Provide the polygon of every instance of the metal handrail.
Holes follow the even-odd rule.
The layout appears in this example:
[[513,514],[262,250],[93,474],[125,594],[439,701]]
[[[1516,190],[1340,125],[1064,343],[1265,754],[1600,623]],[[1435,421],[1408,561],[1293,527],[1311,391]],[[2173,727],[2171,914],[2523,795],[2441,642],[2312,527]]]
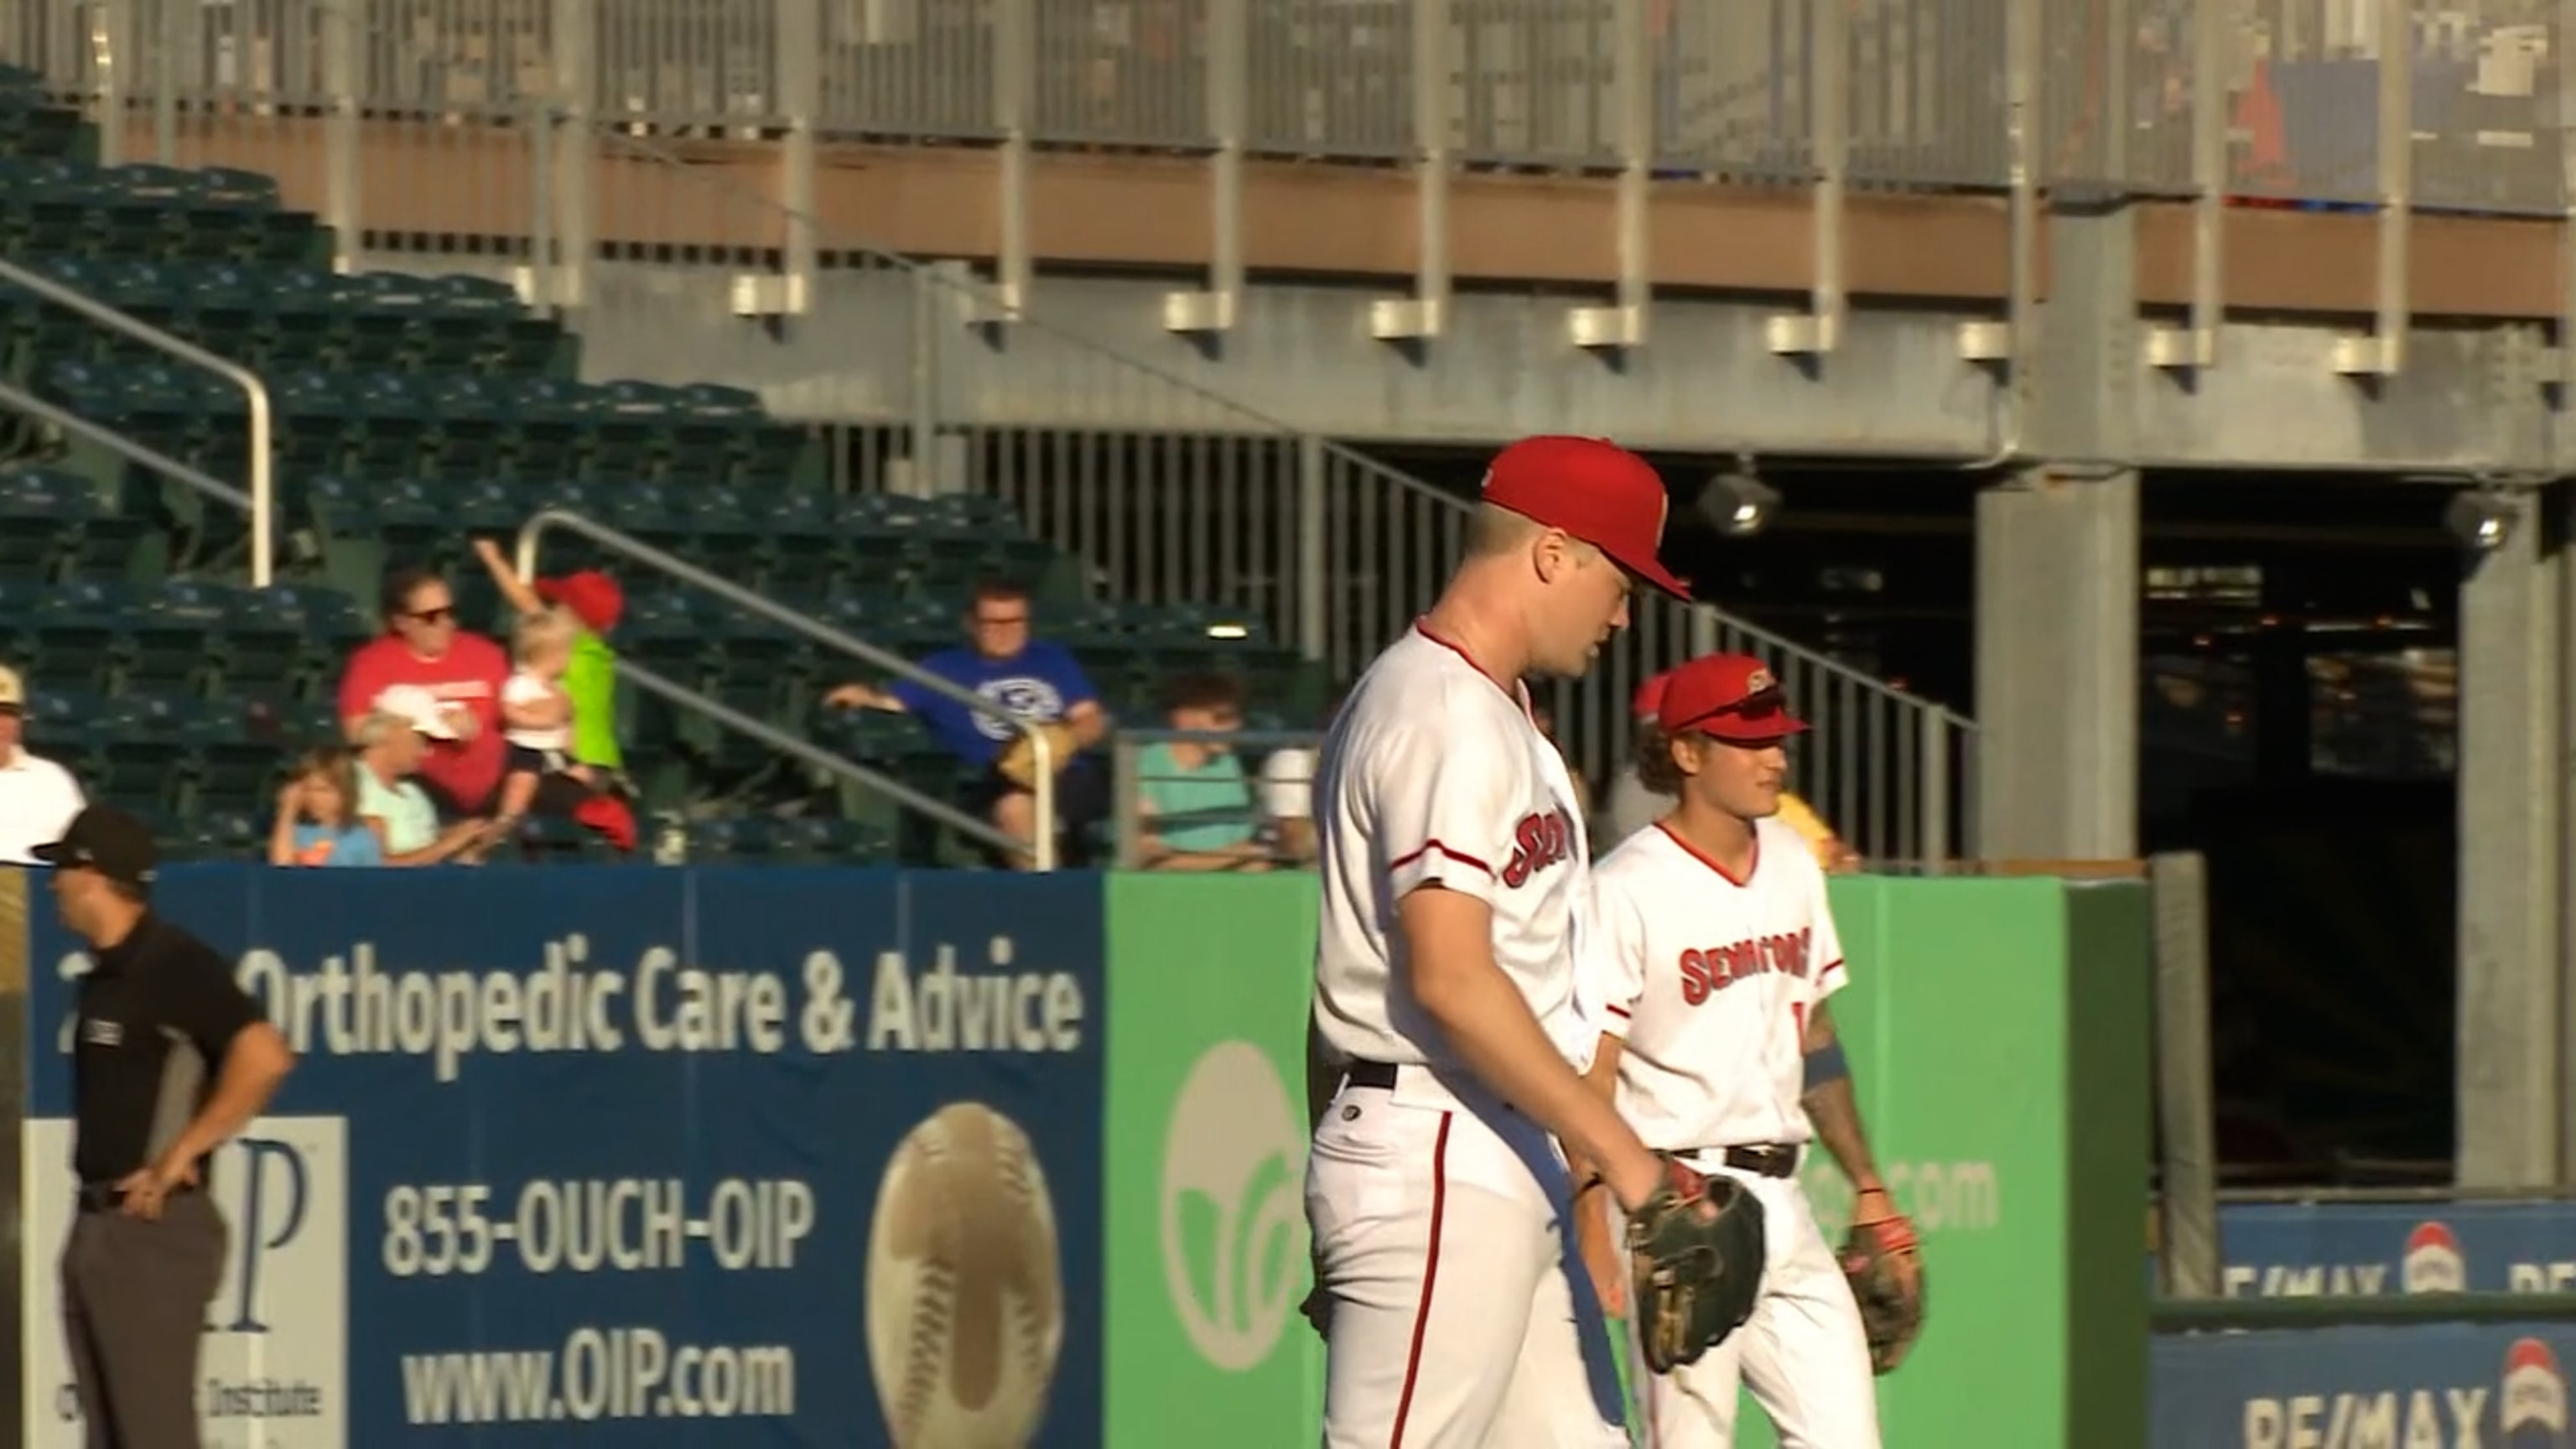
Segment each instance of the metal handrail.
[[74,414],[14,385],[0,381],[0,403],[102,445],[137,464],[233,506],[247,510],[253,506],[250,495],[202,471],[135,442],[102,425]]
[[1016,852],[1025,850],[1025,844],[948,803],[922,793],[886,775],[738,711],[709,696],[668,679],[645,667],[620,659],[617,677],[647,692],[696,711],[779,752],[857,782],[997,848]]
[[270,395],[267,386],[253,371],[5,258],[0,258],[0,277],[128,337],[150,345],[192,365],[217,374],[240,386],[247,397],[250,453],[249,484],[251,571],[253,587],[265,588],[273,584],[273,492]]
[[[1014,853],[1030,855],[1034,871],[1052,871],[1056,864],[1056,764],[1053,746],[1044,727],[916,665],[585,516],[566,509],[547,509],[534,514],[518,533],[515,563],[521,578],[536,579],[539,543],[550,527],[570,531],[687,584],[712,592],[732,603],[821,644],[906,679],[1001,724],[1028,739],[1033,749],[1034,842],[1020,842],[987,825],[992,838]],[[917,803],[925,798],[905,792],[906,803]]]
[[[1267,750],[1287,748],[1318,749],[1323,736],[1319,730],[1277,731],[1250,730],[1200,731],[1120,727],[1111,738],[1113,821],[1113,858],[1123,870],[1140,865],[1144,826],[1136,758],[1144,747],[1154,743],[1209,742]],[[1253,812],[1263,815],[1257,796],[1259,781],[1246,777],[1247,791],[1255,794]]]

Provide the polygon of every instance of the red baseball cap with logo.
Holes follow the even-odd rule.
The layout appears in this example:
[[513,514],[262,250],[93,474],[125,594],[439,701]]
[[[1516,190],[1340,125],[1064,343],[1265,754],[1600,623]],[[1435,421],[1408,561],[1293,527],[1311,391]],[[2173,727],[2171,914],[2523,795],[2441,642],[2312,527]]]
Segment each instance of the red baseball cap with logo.
[[1594,545],[1629,572],[1680,598],[1689,599],[1687,586],[1664,569],[1657,556],[1669,507],[1669,495],[1659,475],[1642,458],[1604,439],[1543,434],[1514,442],[1494,458],[1483,481],[1482,500]]
[[1698,658],[1669,673],[1659,704],[1658,723],[1668,733],[1694,732],[1740,743],[1765,742],[1804,732],[1809,725],[1788,712],[1779,681],[1761,660],[1748,655],[1718,654]]

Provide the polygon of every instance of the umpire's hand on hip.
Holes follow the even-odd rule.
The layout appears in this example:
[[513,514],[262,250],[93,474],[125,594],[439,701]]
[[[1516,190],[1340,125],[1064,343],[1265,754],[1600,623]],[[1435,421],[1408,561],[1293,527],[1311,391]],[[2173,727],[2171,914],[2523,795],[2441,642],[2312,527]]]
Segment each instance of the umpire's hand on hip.
[[172,1163],[166,1161],[154,1164],[129,1175],[116,1184],[122,1196],[118,1207],[127,1215],[149,1221],[157,1220],[167,1195],[181,1188],[195,1186],[198,1174],[192,1161]]

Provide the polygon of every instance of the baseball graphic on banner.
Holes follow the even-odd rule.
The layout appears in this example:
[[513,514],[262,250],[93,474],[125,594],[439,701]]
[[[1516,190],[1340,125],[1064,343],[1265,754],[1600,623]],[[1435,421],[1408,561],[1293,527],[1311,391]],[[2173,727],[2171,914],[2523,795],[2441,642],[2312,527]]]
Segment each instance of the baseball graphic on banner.
[[951,1103],[912,1130],[897,1147],[880,1184],[867,1251],[867,1337],[875,1380],[894,1449],[1022,1449],[1042,1421],[1063,1337],[1063,1292],[1056,1220],[1041,1166],[1022,1128],[983,1103]]

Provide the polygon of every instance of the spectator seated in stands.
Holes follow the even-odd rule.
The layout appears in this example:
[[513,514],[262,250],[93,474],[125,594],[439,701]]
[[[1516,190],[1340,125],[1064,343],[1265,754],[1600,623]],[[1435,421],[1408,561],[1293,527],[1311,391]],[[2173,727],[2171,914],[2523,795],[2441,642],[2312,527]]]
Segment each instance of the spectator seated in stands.
[[[1061,761],[1055,790],[1061,864],[1077,868],[1089,863],[1089,829],[1107,818],[1107,775],[1092,750],[1106,734],[1110,722],[1089,679],[1069,650],[1033,637],[1030,596],[1024,586],[993,578],[977,585],[965,619],[970,644],[919,660],[918,667],[1032,723],[1063,722],[1079,748]],[[909,679],[898,679],[884,689],[856,683],[839,686],[824,697],[827,706],[910,712],[969,772],[958,802],[966,812],[990,819],[998,829],[1023,841],[1034,838],[1034,796],[994,769],[1003,749],[1018,733],[1003,723]],[[1013,854],[994,863],[1025,868],[1028,858]]]
[[469,818],[442,825],[436,804],[415,777],[427,756],[430,742],[421,721],[410,715],[380,712],[362,717],[354,732],[356,740],[357,815],[377,836],[385,865],[399,867],[435,865],[448,862],[485,841],[490,827],[484,819]]
[[[1151,869],[1183,871],[1259,871],[1271,868],[1271,852],[1261,839],[1260,820],[1242,762],[1230,743],[1175,740],[1146,744],[1138,753],[1136,773],[1142,836],[1139,864]],[[1227,733],[1242,727],[1244,696],[1242,683],[1227,674],[1210,672],[1186,675],[1171,682],[1163,700],[1169,727],[1176,732]]]
[[512,609],[523,619],[553,610],[577,623],[558,684],[570,711],[568,757],[581,788],[580,794],[545,792],[513,811],[505,798],[500,809],[504,818],[524,813],[532,805],[541,813],[566,813],[625,852],[635,849],[637,834],[616,726],[616,655],[608,640],[623,613],[623,589],[608,575],[592,569],[529,582],[520,578],[495,540],[477,539],[475,551]]
[[499,694],[510,669],[506,653],[490,639],[460,627],[450,586],[434,572],[409,568],[388,576],[380,599],[387,632],[352,653],[339,688],[338,712],[353,734],[358,723],[374,713],[393,713],[414,721],[430,742],[419,768],[420,780],[444,819],[479,817],[489,812],[502,779],[506,747],[500,728]]
[[14,670],[0,666],[0,864],[34,864],[33,847],[61,839],[65,828],[86,804],[83,793],[69,771],[55,762],[28,753],[24,746],[24,719],[27,700],[23,678]]
[[[1260,786],[1263,810],[1272,823],[1278,856],[1288,861],[1310,865],[1317,856],[1312,810],[1312,783],[1320,752],[1313,747],[1289,746],[1273,750],[1263,761]],[[1317,727],[1328,731],[1346,692],[1337,690]]]
[[324,746],[307,751],[297,762],[291,778],[280,790],[267,854],[270,865],[285,867],[365,867],[385,864],[382,842],[375,830],[359,819],[357,812],[357,763],[346,747]]

